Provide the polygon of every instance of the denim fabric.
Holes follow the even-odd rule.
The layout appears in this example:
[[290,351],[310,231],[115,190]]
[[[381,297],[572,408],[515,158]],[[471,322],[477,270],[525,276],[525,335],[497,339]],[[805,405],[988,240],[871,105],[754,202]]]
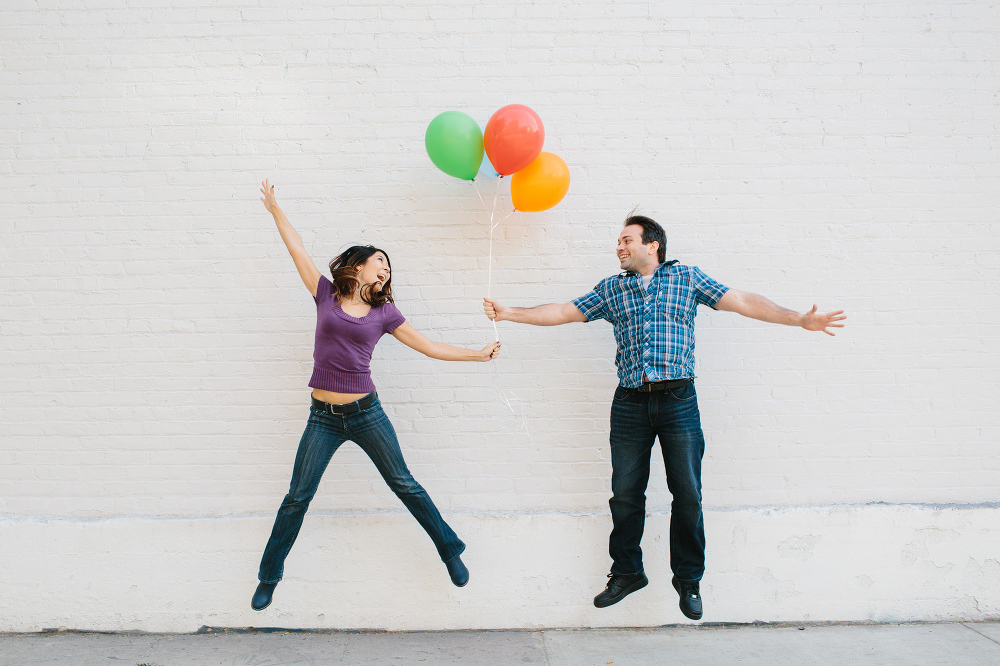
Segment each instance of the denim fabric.
[[699,581],[704,573],[705,539],[701,499],[701,463],[705,449],[694,381],[682,387],[654,393],[638,393],[618,387],[611,410],[612,497],[609,501],[613,522],[609,551],[613,560],[612,573],[626,575],[644,572],[640,544],[644,528],[646,491],[650,470],[650,459],[654,438],[659,440],[665,466],[668,488],[672,495],[669,536],[671,568],[677,578],[684,581]]
[[306,512],[327,466],[336,450],[347,440],[355,441],[371,459],[391,490],[395,493],[432,539],[442,560],[446,561],[463,552],[466,546],[444,520],[428,494],[409,472],[402,455],[395,432],[377,398],[369,409],[345,415],[331,415],[312,409],[296,455],[289,491],[280,507],[261,561],[258,577],[261,582],[276,583],[282,579],[284,562],[297,536]]

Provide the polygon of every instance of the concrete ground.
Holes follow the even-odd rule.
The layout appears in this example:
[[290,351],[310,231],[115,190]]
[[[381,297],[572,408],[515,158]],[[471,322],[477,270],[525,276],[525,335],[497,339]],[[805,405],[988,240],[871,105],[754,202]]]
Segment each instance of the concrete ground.
[[1000,622],[979,623],[740,626],[672,626],[648,629],[358,633],[271,630],[239,631],[215,629],[187,635],[86,633],[0,634],[0,666],[32,666],[46,664],[149,666],[384,664],[533,664],[553,666],[679,664],[686,666],[777,665],[895,666],[900,665],[1000,665]]

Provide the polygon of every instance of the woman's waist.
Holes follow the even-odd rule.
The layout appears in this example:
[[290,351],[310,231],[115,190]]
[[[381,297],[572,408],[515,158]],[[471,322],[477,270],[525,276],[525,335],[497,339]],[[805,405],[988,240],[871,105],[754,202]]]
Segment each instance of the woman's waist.
[[359,393],[347,393],[314,388],[312,391],[312,397],[326,403],[341,405],[357,401],[369,394],[371,392]]

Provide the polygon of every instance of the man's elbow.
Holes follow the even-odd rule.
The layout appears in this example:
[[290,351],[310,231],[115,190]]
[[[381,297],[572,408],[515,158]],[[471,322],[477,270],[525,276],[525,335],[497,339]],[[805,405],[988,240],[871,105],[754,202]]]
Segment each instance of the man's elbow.
[[560,316],[560,320],[556,323],[561,324],[576,322],[584,322],[588,320],[579,309],[573,303],[565,303],[561,309]]

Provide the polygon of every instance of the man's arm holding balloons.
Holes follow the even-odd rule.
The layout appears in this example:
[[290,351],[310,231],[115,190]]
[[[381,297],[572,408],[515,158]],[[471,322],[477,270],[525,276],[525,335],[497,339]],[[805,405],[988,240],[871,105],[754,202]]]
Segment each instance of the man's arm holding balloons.
[[588,321],[585,315],[571,302],[560,304],[549,304],[541,305],[530,308],[519,308],[503,306],[495,300],[486,297],[484,301],[484,311],[487,317],[494,321],[509,321],[540,326],[551,326],[574,322],[584,322]]

